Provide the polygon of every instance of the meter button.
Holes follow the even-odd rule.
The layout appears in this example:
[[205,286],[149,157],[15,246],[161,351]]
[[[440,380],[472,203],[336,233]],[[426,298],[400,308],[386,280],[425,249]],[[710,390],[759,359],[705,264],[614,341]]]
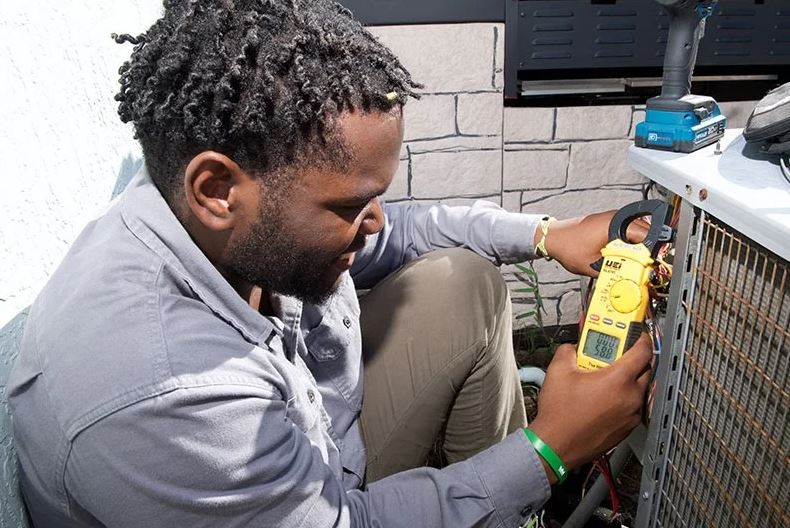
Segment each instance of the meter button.
[[604,324],[608,325],[612,325],[613,323],[612,319],[606,318],[604,318],[603,321]]
[[591,314],[589,318],[590,320],[596,322],[600,320],[600,316],[595,314]]
[[626,328],[626,324],[621,322],[617,322],[619,323],[616,323],[616,327],[621,329],[625,329]]
[[613,308],[621,313],[630,313],[637,309],[640,305],[642,296],[640,288],[636,283],[630,280],[620,280],[613,285],[609,294],[609,299]]

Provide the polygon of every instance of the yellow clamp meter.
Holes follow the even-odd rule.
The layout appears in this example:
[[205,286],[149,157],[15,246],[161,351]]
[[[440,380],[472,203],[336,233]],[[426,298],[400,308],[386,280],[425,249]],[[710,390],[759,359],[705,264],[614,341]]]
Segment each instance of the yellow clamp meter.
[[[646,200],[627,205],[617,212],[610,223],[609,234],[610,241],[601,252],[603,257],[594,267],[600,266],[600,271],[587,312],[577,352],[577,364],[581,369],[591,370],[606,367],[618,360],[638,339],[643,330],[646,308],[649,301],[648,285],[660,244],[672,239],[672,230],[666,225],[671,215],[670,206],[661,200]],[[651,216],[651,227],[645,240],[636,244],[626,242],[626,230],[630,223],[643,216]]]

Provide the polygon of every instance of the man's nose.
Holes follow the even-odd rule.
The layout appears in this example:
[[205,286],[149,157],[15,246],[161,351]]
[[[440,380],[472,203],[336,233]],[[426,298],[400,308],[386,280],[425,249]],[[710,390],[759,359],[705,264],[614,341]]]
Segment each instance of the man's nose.
[[370,207],[360,226],[360,232],[366,235],[371,235],[379,232],[384,226],[384,215],[380,199],[377,196],[373,201]]

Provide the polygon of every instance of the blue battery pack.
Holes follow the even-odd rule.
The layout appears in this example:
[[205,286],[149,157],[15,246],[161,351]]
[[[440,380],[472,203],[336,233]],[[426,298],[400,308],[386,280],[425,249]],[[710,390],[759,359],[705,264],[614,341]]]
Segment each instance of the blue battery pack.
[[639,147],[651,148],[688,153],[713,143],[723,136],[726,127],[727,119],[720,111],[718,105],[714,105],[710,109],[703,112],[691,110],[683,111],[655,109],[647,108],[645,121],[637,124],[635,134],[635,144]]

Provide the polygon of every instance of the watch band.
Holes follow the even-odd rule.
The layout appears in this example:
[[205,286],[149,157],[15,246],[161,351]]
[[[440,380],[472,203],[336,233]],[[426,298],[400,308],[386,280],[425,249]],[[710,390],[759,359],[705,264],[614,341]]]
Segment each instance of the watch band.
[[547,260],[552,260],[552,257],[548,253],[545,244],[550,225],[557,220],[553,217],[547,216],[542,218],[539,225],[539,229],[541,230],[541,237],[535,248],[535,254],[540,257],[544,258]]

